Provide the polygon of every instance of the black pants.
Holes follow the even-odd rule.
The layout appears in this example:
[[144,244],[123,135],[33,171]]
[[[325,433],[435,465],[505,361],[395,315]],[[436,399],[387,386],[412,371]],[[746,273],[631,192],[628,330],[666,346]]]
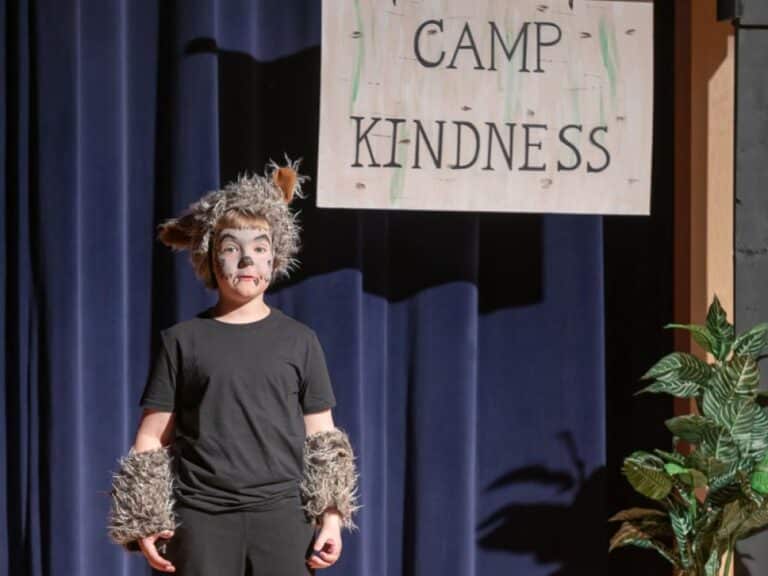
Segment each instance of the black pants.
[[[298,502],[291,501],[274,509],[255,511],[241,511],[213,514],[179,506],[176,511],[180,525],[176,528],[174,536],[168,541],[165,556],[176,567],[175,576],[306,576],[314,573],[306,564],[306,559],[311,552],[314,536],[314,528],[308,522]],[[153,574],[168,574],[153,571]]]

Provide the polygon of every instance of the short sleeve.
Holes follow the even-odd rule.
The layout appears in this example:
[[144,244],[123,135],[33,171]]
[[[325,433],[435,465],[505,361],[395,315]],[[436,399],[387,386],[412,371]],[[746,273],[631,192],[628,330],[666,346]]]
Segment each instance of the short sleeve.
[[174,404],[177,373],[177,364],[169,351],[166,334],[161,330],[160,337],[160,345],[153,360],[153,364],[140,401],[142,407],[171,412],[174,408]]
[[310,331],[306,361],[303,380],[301,384],[301,405],[304,414],[320,412],[334,407],[336,403],[323,351],[319,341],[314,331]]

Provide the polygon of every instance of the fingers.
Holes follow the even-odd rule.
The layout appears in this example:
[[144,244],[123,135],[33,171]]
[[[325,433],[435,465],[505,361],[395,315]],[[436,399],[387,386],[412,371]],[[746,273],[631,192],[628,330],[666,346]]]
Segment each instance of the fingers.
[[316,569],[321,569],[330,567],[333,563],[323,559],[321,555],[323,553],[314,550],[312,554],[307,561],[308,567]]
[[175,568],[171,562],[161,556],[157,550],[155,542],[160,538],[167,539],[173,536],[173,531],[165,531],[156,535],[150,536],[139,541],[140,548],[151,567],[157,570],[165,572],[174,572]]
[[321,551],[317,553],[317,556],[324,561],[330,564],[335,563],[339,559],[340,555],[338,554],[332,554]]
[[341,543],[329,537],[323,538],[322,533],[315,543],[313,552],[307,562],[311,568],[327,568],[333,565],[339,559],[341,552]]

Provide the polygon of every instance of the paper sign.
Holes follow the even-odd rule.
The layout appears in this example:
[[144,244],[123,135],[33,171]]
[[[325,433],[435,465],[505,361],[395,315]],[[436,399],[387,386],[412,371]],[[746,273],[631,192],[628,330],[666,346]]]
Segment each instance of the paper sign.
[[649,214],[650,202],[653,102],[653,6],[651,2],[592,0],[336,0],[323,3],[322,72],[318,182],[319,207],[568,213]]

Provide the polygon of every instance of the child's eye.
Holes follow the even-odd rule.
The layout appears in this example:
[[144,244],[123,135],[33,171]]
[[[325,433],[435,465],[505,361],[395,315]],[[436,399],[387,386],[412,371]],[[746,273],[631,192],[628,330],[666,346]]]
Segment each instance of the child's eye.
[[233,252],[237,250],[236,247],[232,246],[226,246],[222,248],[222,252]]
[[259,246],[261,247],[257,247],[256,250],[257,253],[264,253],[266,252],[266,248]]

